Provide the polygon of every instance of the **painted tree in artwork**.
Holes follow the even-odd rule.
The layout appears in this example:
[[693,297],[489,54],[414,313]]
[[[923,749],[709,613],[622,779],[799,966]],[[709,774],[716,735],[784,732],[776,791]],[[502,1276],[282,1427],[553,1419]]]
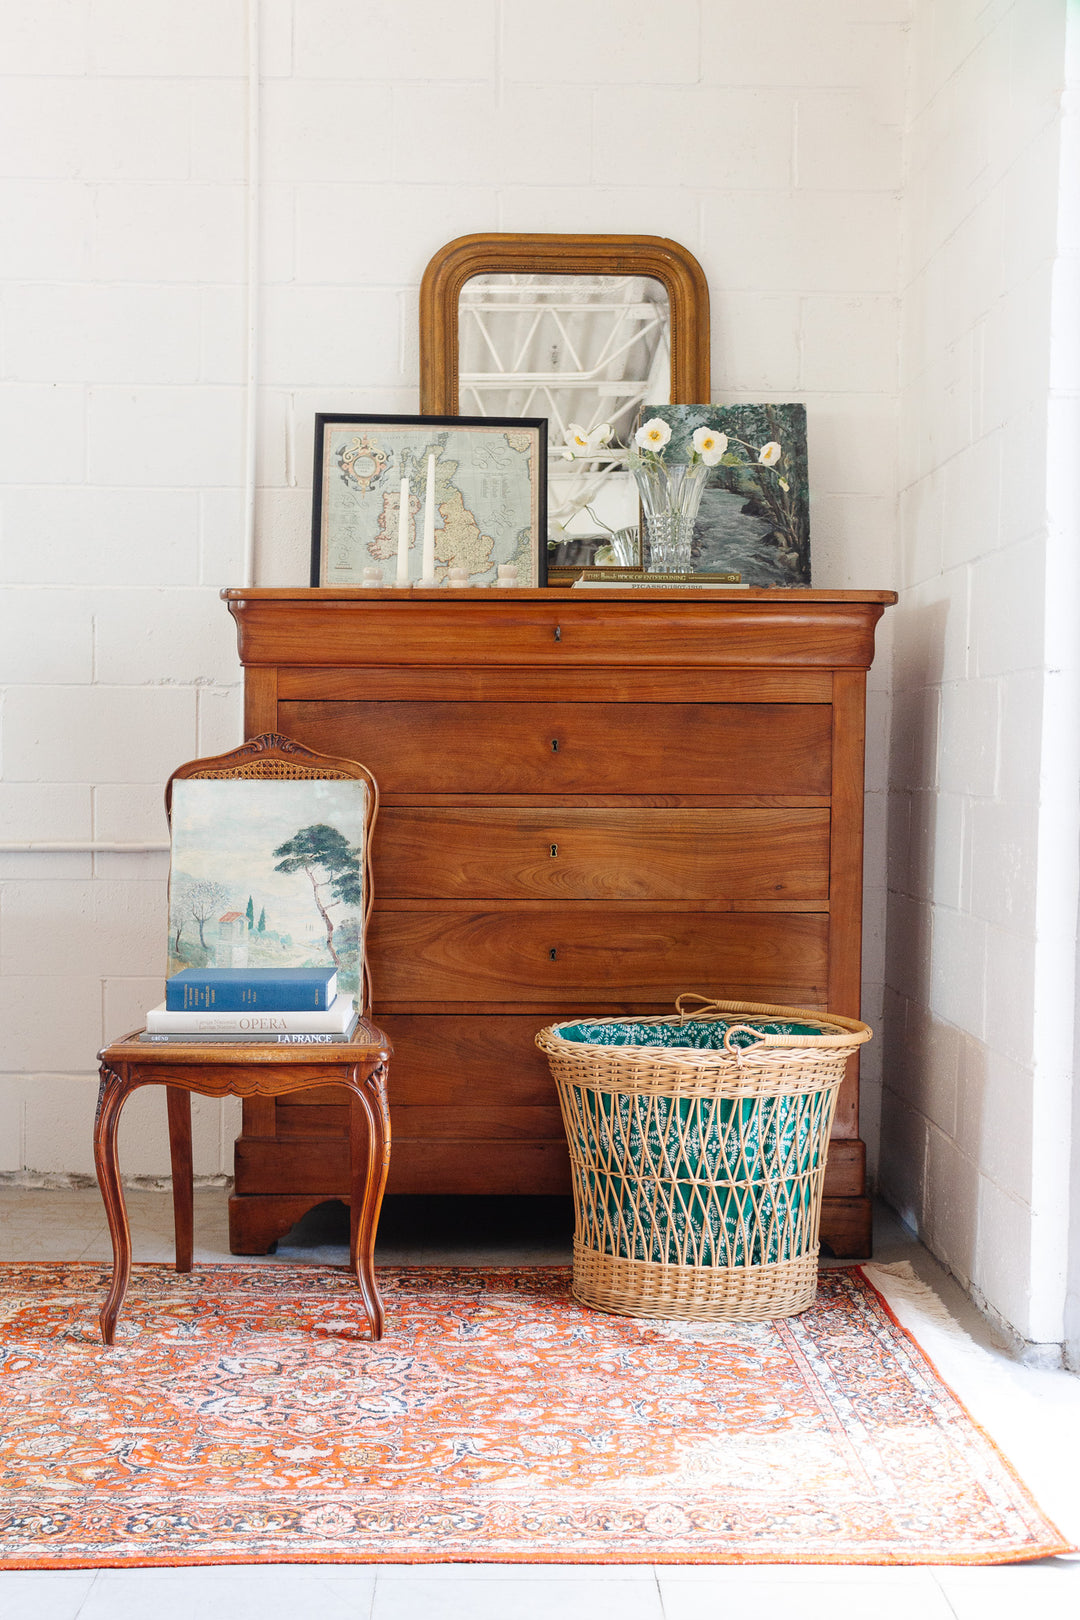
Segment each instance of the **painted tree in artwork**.
[[334,923],[329,912],[340,904],[359,904],[363,898],[359,854],[338,830],[326,824],[315,824],[299,831],[273,852],[279,859],[274,870],[284,873],[305,872],[312,886],[315,903],[326,929],[328,949],[336,967],[342,966],[334,941]]
[[266,917],[265,906],[260,911],[257,927],[257,933],[264,933],[266,929]]
[[249,896],[246,909],[247,927],[248,931],[253,931],[255,924],[253,898],[250,894]]
[[207,944],[204,933],[205,923],[229,901],[229,890],[222,884],[209,879],[200,879],[192,882],[187,891],[187,909],[198,926],[200,943],[205,949]]

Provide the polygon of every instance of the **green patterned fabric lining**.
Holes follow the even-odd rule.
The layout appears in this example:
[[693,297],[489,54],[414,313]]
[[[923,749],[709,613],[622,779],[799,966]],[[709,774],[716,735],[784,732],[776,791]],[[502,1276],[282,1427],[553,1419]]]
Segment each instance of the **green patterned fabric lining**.
[[[815,1025],[769,1021],[751,1017],[736,1020],[692,1020],[684,1024],[661,1022],[603,1020],[555,1026],[557,1034],[570,1042],[601,1046],[624,1046],[688,1048],[707,1051],[724,1049],[724,1036],[732,1025],[750,1024],[764,1034],[817,1036],[823,1029]],[[753,1035],[742,1032],[734,1037],[733,1044],[742,1048],[753,1043]]]
[[[714,1267],[774,1263],[805,1253],[813,1237],[807,1225],[813,1188],[824,1162],[831,1098],[828,1090],[807,1095],[746,1098],[694,1098],[597,1090],[587,1085],[563,1082],[563,1113],[573,1152],[579,1239],[588,1247],[623,1258]],[[703,1019],[680,1026],[629,1021],[582,1022],[558,1029],[567,1040],[590,1045],[665,1047],[702,1050],[720,1049],[729,1023]],[[775,1034],[818,1034],[816,1026],[754,1021],[755,1028]],[[741,1046],[750,1044],[752,1036],[735,1037]]]

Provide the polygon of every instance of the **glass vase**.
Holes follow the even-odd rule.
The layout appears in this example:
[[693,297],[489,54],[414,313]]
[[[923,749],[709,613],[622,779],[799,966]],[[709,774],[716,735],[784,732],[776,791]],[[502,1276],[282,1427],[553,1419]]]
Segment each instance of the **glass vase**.
[[643,457],[631,466],[642,504],[645,530],[645,566],[648,571],[686,573],[691,572],[691,549],[694,527],[708,470],[704,462],[668,464],[656,456]]

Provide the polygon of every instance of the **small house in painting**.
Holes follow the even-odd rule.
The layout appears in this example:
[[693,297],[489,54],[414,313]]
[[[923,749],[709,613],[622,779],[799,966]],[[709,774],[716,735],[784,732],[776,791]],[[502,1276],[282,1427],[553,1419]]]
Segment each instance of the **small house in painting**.
[[246,914],[241,911],[229,911],[218,918],[218,936],[214,964],[219,967],[246,967],[248,963],[248,931]]

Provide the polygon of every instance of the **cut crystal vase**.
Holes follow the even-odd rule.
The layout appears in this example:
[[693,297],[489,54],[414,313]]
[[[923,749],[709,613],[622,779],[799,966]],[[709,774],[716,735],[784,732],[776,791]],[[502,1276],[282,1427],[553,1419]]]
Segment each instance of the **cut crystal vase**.
[[656,456],[643,456],[631,466],[640,496],[645,526],[645,567],[649,572],[691,572],[691,549],[694,527],[708,470],[704,462],[668,464]]

